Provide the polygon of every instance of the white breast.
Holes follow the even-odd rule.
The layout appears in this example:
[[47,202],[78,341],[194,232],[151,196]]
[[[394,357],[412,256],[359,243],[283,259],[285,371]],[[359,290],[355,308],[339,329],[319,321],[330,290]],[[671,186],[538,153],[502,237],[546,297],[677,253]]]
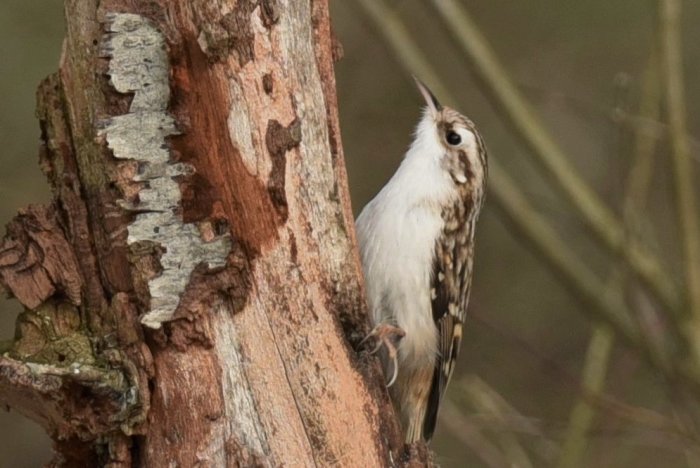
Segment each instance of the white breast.
[[363,210],[356,222],[369,304],[375,324],[385,321],[393,322],[405,331],[406,335],[399,345],[399,358],[403,365],[431,365],[435,357],[437,345],[437,330],[432,318],[430,289],[435,243],[443,228],[441,208],[457,194],[451,176],[440,166],[444,151],[439,142],[434,127],[426,115],[418,126],[415,140],[396,173],[382,190]]

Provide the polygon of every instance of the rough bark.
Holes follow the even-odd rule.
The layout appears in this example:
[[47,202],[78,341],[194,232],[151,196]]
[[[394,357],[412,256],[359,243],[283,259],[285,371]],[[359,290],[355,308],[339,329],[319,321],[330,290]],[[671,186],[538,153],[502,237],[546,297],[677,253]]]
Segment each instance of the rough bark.
[[0,401],[40,422],[56,442],[55,465],[166,466],[305,466],[322,465],[395,466],[403,462],[420,463],[426,451],[416,449],[411,460],[402,459],[400,434],[375,361],[353,348],[368,329],[339,131],[332,60],[337,51],[331,38],[327,0],[66,0],[67,34],[59,72],[46,80],[38,91],[38,110],[43,136],[41,163],[56,196],[52,206],[27,208],[12,222],[0,249],[0,283],[27,308],[17,323],[16,337],[0,359]]

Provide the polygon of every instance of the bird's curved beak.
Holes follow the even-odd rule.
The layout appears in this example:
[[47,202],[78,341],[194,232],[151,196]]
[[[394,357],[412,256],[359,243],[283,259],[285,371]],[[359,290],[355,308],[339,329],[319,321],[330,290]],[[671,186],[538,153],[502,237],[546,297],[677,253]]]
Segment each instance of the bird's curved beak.
[[437,99],[430,89],[421,81],[415,76],[413,76],[417,86],[423,97],[428,107],[433,115],[437,114],[443,109],[442,106]]

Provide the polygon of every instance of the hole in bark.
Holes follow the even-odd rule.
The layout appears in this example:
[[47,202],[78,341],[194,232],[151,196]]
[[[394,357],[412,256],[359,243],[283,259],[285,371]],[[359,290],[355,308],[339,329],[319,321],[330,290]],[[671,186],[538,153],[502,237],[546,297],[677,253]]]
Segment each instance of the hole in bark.
[[141,459],[141,448],[145,443],[146,438],[142,436],[133,436],[134,443],[132,445],[130,449],[131,456],[132,466],[142,466]]
[[264,91],[269,95],[272,93],[273,89],[273,79],[271,74],[269,73],[268,73],[263,76],[262,81]]
[[84,401],[90,399],[92,395],[90,391],[87,387],[83,386],[81,386],[75,385],[79,388],[77,388],[77,392],[73,391],[73,394],[77,393],[76,397],[77,395],[76,401]]
[[66,360],[66,356],[64,354],[60,354],[60,352],[57,357],[57,361],[61,363],[65,361]]
[[228,233],[229,231],[229,225],[227,220],[225,219],[216,219],[213,224],[214,226],[214,230],[217,236],[222,236]]

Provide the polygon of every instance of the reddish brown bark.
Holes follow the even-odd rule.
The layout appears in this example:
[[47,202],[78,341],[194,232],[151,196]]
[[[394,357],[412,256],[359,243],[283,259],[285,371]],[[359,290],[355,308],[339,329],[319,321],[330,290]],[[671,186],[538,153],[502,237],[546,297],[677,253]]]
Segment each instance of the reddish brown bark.
[[8,225],[6,237],[0,244],[0,279],[13,293],[18,300],[29,308],[37,308],[49,297],[58,294],[62,294],[75,305],[79,305],[81,301],[80,287],[81,283],[76,260],[70,245],[64,237],[54,210],[40,206],[33,206],[20,211],[19,215]]
[[[340,48],[332,40],[327,1],[165,0],[67,0],[67,40],[59,73],[47,79],[39,91],[39,113],[43,132],[42,165],[55,192],[54,207],[25,210],[12,225],[0,249],[0,277],[4,286],[28,308],[8,355],[0,360],[0,400],[40,422],[56,441],[56,465],[93,463],[115,466],[225,466],[332,465],[393,466],[401,463],[401,436],[374,359],[352,349],[368,329],[339,129],[332,60]],[[415,450],[413,464],[425,459],[425,450]],[[178,295],[173,308],[163,291]],[[174,200],[176,209],[157,208]],[[174,178],[177,191],[167,188]]]

